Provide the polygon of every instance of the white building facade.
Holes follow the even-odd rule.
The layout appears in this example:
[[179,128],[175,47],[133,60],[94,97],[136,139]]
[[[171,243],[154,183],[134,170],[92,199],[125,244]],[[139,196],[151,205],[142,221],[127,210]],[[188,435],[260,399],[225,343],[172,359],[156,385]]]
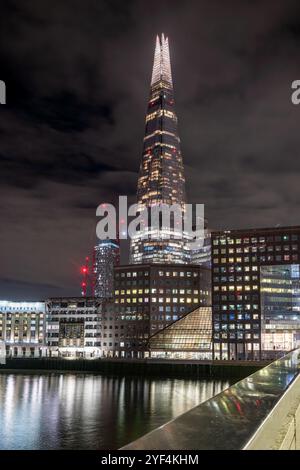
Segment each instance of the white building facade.
[[0,302],[0,340],[3,348],[5,344],[6,357],[42,357],[46,355],[45,338],[46,319],[45,312],[45,302],[17,302],[4,300]]

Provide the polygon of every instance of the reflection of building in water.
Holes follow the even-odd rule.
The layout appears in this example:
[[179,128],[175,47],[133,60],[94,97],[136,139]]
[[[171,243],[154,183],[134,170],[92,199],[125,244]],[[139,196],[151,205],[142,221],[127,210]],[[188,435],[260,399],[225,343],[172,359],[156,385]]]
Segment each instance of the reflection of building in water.
[[149,338],[149,344],[151,357],[177,359],[212,359],[212,332],[211,311],[211,307],[199,307],[196,309]]
[[299,264],[295,265],[281,265],[265,266],[261,267],[260,285],[261,287],[261,306],[262,312],[261,319],[262,351],[277,350],[288,351],[300,346],[300,275]]
[[117,376],[112,377],[90,374],[0,374],[0,387],[2,394],[2,405],[0,409],[0,441],[3,449],[84,449],[88,450],[117,449],[143,434],[152,430],[217,394],[229,386],[229,381],[201,379],[191,380],[168,378],[123,377]]

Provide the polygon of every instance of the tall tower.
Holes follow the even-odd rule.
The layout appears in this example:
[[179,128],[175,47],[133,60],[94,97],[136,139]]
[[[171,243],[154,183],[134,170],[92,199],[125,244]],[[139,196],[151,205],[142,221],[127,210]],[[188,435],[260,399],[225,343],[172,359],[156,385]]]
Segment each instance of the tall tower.
[[105,299],[113,297],[114,293],[114,267],[120,264],[120,253],[119,240],[99,240],[97,245],[94,248],[93,275],[94,273],[94,296],[98,298]]
[[[146,118],[146,124],[142,159],[139,173],[137,195],[138,205],[150,208],[159,204],[166,204],[170,205],[177,204],[184,210],[185,198],[185,187],[184,170],[180,147],[180,140],[177,128],[177,118],[175,110],[173,86],[168,39],[162,34],[161,39],[157,35],[148,107]],[[175,236],[176,229],[161,226],[158,230],[143,229],[131,239],[131,263],[135,264],[144,263],[185,263],[184,240]]]

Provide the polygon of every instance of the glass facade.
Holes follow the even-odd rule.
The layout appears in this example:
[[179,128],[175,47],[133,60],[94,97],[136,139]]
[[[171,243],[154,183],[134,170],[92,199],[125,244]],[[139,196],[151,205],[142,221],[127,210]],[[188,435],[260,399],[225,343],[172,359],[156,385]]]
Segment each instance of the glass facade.
[[[299,256],[300,226],[281,228],[257,229],[216,232],[212,232],[212,264],[213,328],[213,346],[215,359],[258,359],[262,357],[262,331],[263,309],[261,303],[261,296],[265,287],[266,279],[261,285],[261,273],[266,273],[262,268],[276,265],[284,267],[299,264]],[[296,268],[290,268],[291,272]]]
[[[149,208],[149,217],[151,207],[161,204],[178,204],[184,212],[185,196],[185,186],[184,169],[181,154],[174,100],[173,86],[171,70],[168,39],[163,34],[161,38],[157,37],[154,59],[149,102],[146,118],[146,124],[142,159],[139,173],[137,194],[138,206]],[[171,227],[161,225],[157,228],[152,227],[150,222],[150,228],[142,227],[139,233],[131,239],[131,263],[135,264],[148,263],[177,263],[182,264],[186,262],[183,237],[177,238],[175,223],[171,220]]]
[[157,333],[149,339],[149,345],[151,357],[177,359],[212,359],[212,324],[211,307],[199,307]]
[[300,273],[299,264],[293,265],[285,265],[265,266],[261,267],[261,276],[260,280],[261,288],[261,310],[262,308],[261,321],[262,351],[289,351],[300,346]]
[[116,241],[108,240],[102,240],[95,246],[94,251],[93,273],[94,275],[94,293],[95,297],[105,299],[112,298],[114,291],[114,267],[120,264],[120,250],[119,245]]
[[206,229],[205,229],[204,233],[204,237],[203,246],[197,249],[191,249],[190,252],[190,260],[191,264],[194,264],[211,268],[211,235],[210,230]]
[[115,287],[113,312],[101,316],[102,330],[106,336],[102,344],[105,348],[104,354],[113,357],[143,357],[147,350],[147,343],[150,336],[166,327],[200,305],[205,306],[211,305],[210,272],[207,268],[196,266],[188,266],[148,264],[138,265],[121,266],[115,268]]

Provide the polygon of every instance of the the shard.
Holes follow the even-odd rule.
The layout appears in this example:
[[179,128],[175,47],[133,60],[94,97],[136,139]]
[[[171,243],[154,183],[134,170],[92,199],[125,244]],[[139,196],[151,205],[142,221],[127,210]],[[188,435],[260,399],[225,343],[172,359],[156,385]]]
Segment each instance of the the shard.
[[[146,123],[142,159],[139,173],[137,195],[138,205],[149,208],[162,204],[172,205],[178,204],[184,212],[185,198],[185,179],[177,125],[177,118],[175,107],[173,86],[168,39],[162,34],[161,38],[157,36],[151,82],[150,93],[146,118]],[[186,263],[185,245],[183,237],[178,238],[178,232],[175,236],[176,227],[162,226],[155,230],[150,226],[134,236],[131,241],[131,262],[135,264],[142,263]]]

